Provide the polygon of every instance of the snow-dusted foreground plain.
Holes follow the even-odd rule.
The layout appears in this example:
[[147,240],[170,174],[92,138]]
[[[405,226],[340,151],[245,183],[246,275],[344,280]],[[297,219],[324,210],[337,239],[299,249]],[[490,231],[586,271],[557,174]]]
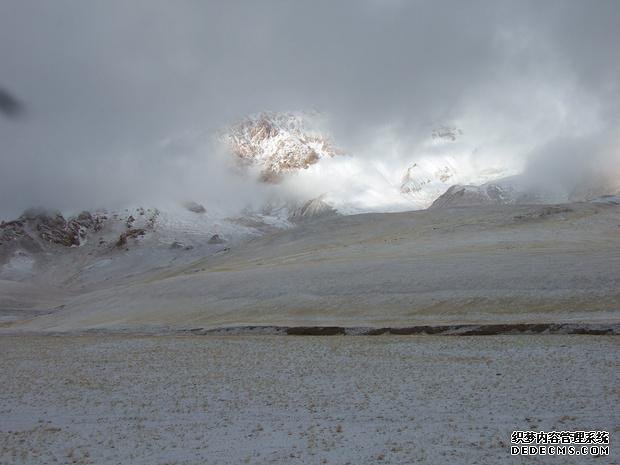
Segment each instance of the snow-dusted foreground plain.
[[[619,339],[613,336],[517,336],[472,337],[390,336],[361,337],[234,337],[162,336],[0,337],[0,464],[76,463],[81,464],[364,464],[396,464],[617,463],[620,458],[616,437],[620,428],[620,400]],[[609,457],[510,457],[510,431],[511,430],[609,430],[611,441]]]

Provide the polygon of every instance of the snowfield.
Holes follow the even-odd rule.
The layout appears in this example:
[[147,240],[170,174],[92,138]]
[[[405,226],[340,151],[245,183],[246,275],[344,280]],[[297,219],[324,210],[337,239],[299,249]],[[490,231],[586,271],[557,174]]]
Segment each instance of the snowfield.
[[[616,439],[620,428],[620,397],[619,342],[616,336],[519,336],[468,337],[398,336],[349,337],[195,336],[176,337],[164,336],[0,337],[0,464],[50,464],[54,463],[162,465],[229,464],[459,464],[618,463],[620,452]],[[511,430],[605,430],[611,432],[610,457],[514,457],[509,454]]]
[[[619,396],[620,206],[613,196],[602,201],[552,205],[495,205],[380,214],[311,216],[283,229],[256,217],[220,220],[200,212],[199,219],[156,213],[159,223],[118,247],[119,235],[142,225],[126,216],[111,222],[83,245],[69,247],[19,238],[4,244],[0,274],[0,464],[142,464],[146,465],[243,464],[424,464],[619,463],[615,438],[620,430]],[[513,430],[605,430],[611,434],[610,457],[511,457],[510,434]],[[515,330],[520,335],[456,336],[401,335],[425,325],[447,327],[446,334],[493,334]],[[279,336],[274,334],[366,333],[376,336]],[[590,334],[530,334],[553,327]]]

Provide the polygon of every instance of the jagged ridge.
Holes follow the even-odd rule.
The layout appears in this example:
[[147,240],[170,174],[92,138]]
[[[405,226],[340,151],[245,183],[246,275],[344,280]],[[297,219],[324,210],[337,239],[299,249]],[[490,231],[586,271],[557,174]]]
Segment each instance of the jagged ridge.
[[253,117],[249,117],[232,126],[228,130],[221,134],[221,139],[236,159],[238,166],[242,168],[255,167],[259,169],[259,180],[266,182],[278,182],[283,175],[307,168],[325,157],[332,157],[341,153],[334,146],[328,137],[313,128],[313,123],[308,115],[300,113],[283,113],[265,112]]

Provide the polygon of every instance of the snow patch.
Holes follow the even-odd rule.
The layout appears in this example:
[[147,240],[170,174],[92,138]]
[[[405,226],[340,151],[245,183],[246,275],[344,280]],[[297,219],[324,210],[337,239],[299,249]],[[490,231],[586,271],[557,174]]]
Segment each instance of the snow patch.
[[0,276],[4,279],[13,279],[18,280],[31,277],[34,273],[34,269],[35,261],[33,257],[22,251],[16,251],[11,257],[7,263],[0,268]]

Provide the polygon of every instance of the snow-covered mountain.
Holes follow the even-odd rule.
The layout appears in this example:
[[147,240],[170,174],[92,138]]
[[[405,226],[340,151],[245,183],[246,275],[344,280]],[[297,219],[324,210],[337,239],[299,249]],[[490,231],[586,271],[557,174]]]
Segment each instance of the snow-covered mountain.
[[[432,209],[422,215],[429,220],[467,216],[467,211],[435,211],[447,207],[507,205],[506,211],[521,211],[521,204],[569,202],[620,193],[619,177],[612,172],[599,177],[585,173],[573,182],[551,183],[545,170],[514,175],[514,166],[506,166],[504,157],[487,156],[489,151],[475,151],[460,129],[445,125],[429,132],[425,140],[392,156],[386,143],[360,155],[340,153],[309,116],[295,113],[266,113],[241,121],[219,136],[227,148],[225,161],[232,159],[237,168],[223,179],[232,181],[234,189],[210,190],[218,195],[189,195],[184,199],[167,199],[163,196],[148,207],[132,206],[112,207],[73,213],[31,208],[15,220],[0,222],[0,318],[8,321],[55,312],[71,301],[74,308],[89,309],[79,295],[104,296],[106,308],[116,308],[116,291],[159,283],[148,292],[155,303],[161,293],[182,304],[188,291],[196,293],[191,305],[200,310],[211,295],[222,296],[210,304],[242,308],[246,300],[229,300],[228,273],[235,273],[237,249],[254,253],[250,268],[264,269],[263,246],[288,234],[294,244],[296,234],[323,234],[323,226],[331,224],[330,240],[341,241],[337,224],[360,220],[352,216],[332,218],[355,213]],[[205,294],[200,284],[182,284],[210,268],[213,287]],[[226,195],[236,196],[240,185],[254,202],[225,207]],[[617,206],[617,197],[606,197],[595,201]],[[294,256],[311,256],[316,250],[313,245]],[[173,322],[175,313],[162,307],[161,314]],[[134,300],[124,300],[122,310],[132,311]],[[553,207],[552,212],[564,212],[563,207]],[[484,215],[486,208],[470,210]],[[379,217],[370,215],[370,225]],[[582,204],[579,208],[599,208]]]
[[453,185],[433,202],[430,208],[440,208],[485,205],[543,204],[591,201],[604,196],[613,196],[620,193],[620,180],[614,176],[597,177],[585,176],[576,183],[567,185],[560,183],[551,182],[543,178],[537,179],[527,174],[521,174],[478,185]]
[[580,180],[567,184],[549,183],[548,176],[530,172],[509,176],[514,167],[486,162],[490,158],[479,157],[461,129],[448,125],[439,125],[410,153],[384,157],[381,146],[376,148],[376,156],[345,154],[337,149],[314,115],[299,113],[262,113],[233,125],[218,136],[237,166],[235,179],[247,184],[248,192],[260,192],[252,206],[231,211],[219,206],[217,201],[199,197],[200,202],[171,200],[165,205],[160,203],[149,208],[136,206],[91,210],[73,214],[31,209],[15,220],[0,223],[0,279],[24,281],[42,273],[47,274],[46,283],[65,281],[67,272],[86,282],[106,280],[122,281],[124,277],[203,259],[225,251],[231,246],[273,231],[291,228],[297,224],[339,214],[469,206],[554,203],[588,200],[608,194],[620,194],[620,177],[612,172],[598,177],[584,173]]
[[400,184],[400,193],[406,198],[417,208],[426,208],[455,185],[480,185],[513,174],[513,169],[508,166],[503,166],[496,163],[485,163],[484,158],[478,159],[475,154],[477,150],[462,140],[465,132],[456,126],[440,125],[431,131],[430,136],[419,148],[419,152],[412,155],[413,160],[403,172]]
[[438,125],[429,130],[427,138],[419,144],[409,147],[396,147],[393,140],[378,141],[376,147],[360,148],[362,153],[345,153],[338,149],[316,115],[299,112],[285,113],[264,113],[244,119],[220,133],[219,140],[223,143],[237,170],[247,176],[249,183],[257,180],[260,184],[272,186],[267,203],[290,206],[291,201],[298,204],[294,209],[318,197],[332,208],[342,213],[359,213],[371,211],[400,211],[426,208],[453,184],[477,184],[515,173],[514,169],[492,163],[487,164],[477,155],[461,129],[451,125]]
[[285,113],[265,112],[242,120],[221,133],[220,138],[235,158],[240,168],[253,168],[258,170],[260,181],[274,183],[280,181],[283,175],[305,169],[324,158],[333,157],[341,153],[335,147],[329,138],[317,129],[316,118],[304,113]]
[[400,188],[400,192],[405,196],[415,201],[427,201],[440,195],[452,184],[452,180],[459,175],[453,160],[449,159],[423,159],[415,162],[407,168],[401,179]]
[[85,285],[89,282],[122,281],[125,277],[155,270],[175,264],[186,263],[215,254],[229,247],[277,228],[291,227],[285,219],[269,218],[260,214],[254,215],[252,224],[245,224],[237,219],[227,217],[217,212],[197,211],[194,204],[185,205],[171,204],[163,208],[138,207],[85,211],[75,215],[68,215],[43,209],[30,209],[15,220],[0,223],[0,280],[22,281],[27,280],[35,283],[39,278],[48,283],[64,283],[78,277]]
[[83,211],[77,214],[65,214],[40,208],[29,209],[15,220],[0,222],[0,280],[55,283],[62,285],[77,279],[83,285],[123,281],[127,277],[185,264],[225,252],[241,243],[275,231],[289,229],[299,223],[337,214],[338,213],[320,198],[303,202],[292,202],[268,205],[259,210],[249,209],[233,214],[192,201],[173,203],[157,207],[132,207]]
[[[434,209],[439,208],[468,206],[479,205],[503,205],[519,203],[520,199],[526,203],[526,197],[521,197],[521,194],[510,187],[499,183],[487,183],[480,186],[466,185],[455,185],[451,187],[434,201],[429,208]],[[532,203],[538,203],[536,197],[530,197]]]

